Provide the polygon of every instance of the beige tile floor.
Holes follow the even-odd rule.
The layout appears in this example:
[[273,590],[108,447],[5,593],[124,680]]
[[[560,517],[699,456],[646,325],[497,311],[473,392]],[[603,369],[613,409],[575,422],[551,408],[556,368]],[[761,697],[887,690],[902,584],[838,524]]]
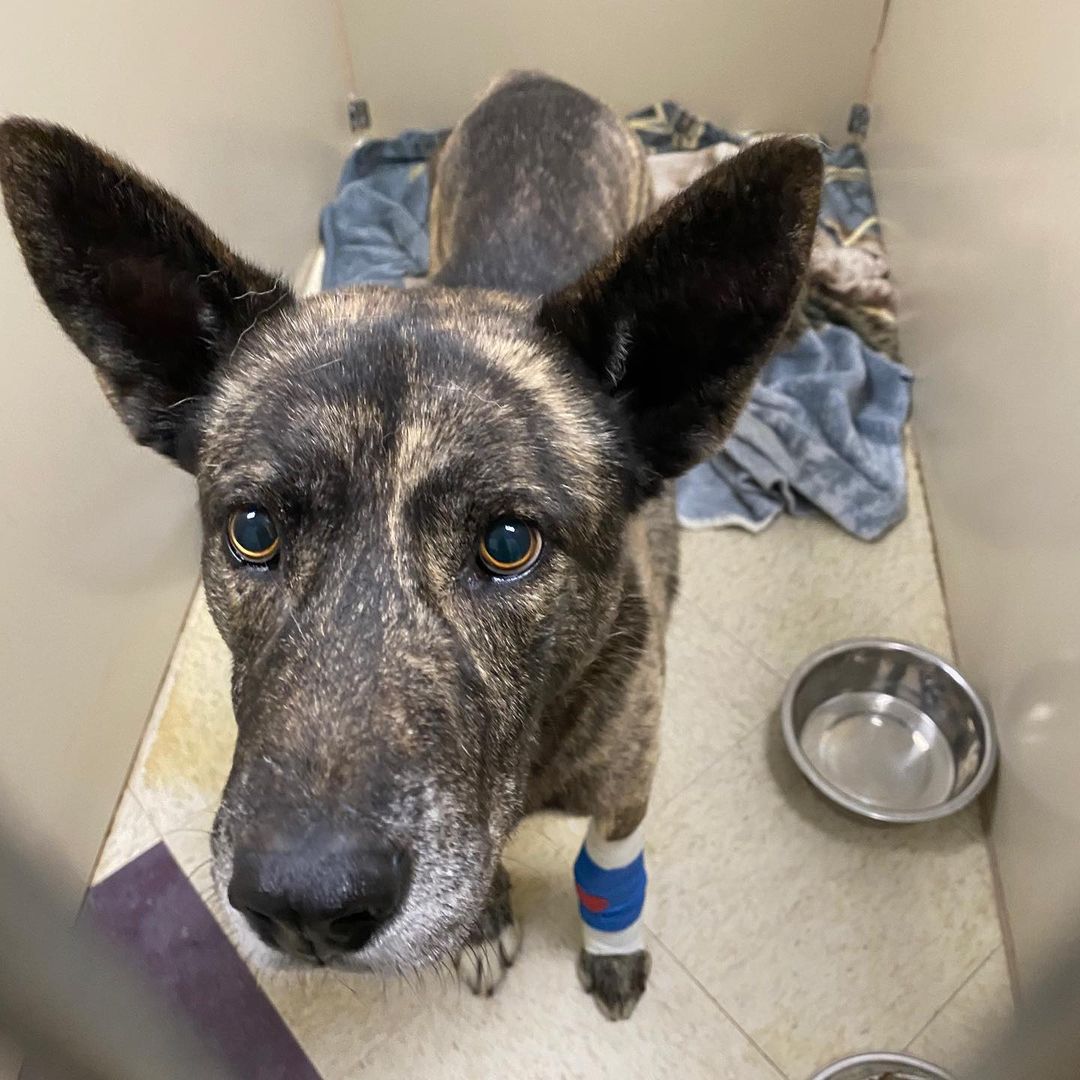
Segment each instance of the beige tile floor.
[[[873,1048],[904,1049],[958,1068],[1010,1014],[1011,1003],[986,851],[975,810],[931,826],[897,829],[866,825],[831,809],[808,788],[782,752],[774,713],[785,675],[808,651],[832,639],[853,634],[892,633],[950,652],[949,637],[917,473],[913,473],[911,513],[906,521],[878,544],[857,543],[823,521],[784,519],[757,537],[732,530],[683,534],[684,585],[672,630],[664,749],[651,817],[648,853],[652,884],[645,916],[655,963],[648,994],[629,1023],[608,1024],[578,989],[572,964],[578,930],[569,869],[584,823],[547,817],[525,823],[507,854],[527,939],[519,962],[495,1000],[477,1000],[439,975],[405,982],[319,975],[263,977],[263,986],[325,1077],[507,1077],[656,1077],[802,1080],[836,1055]],[[226,654],[200,600],[196,602],[103,855],[99,878],[163,838],[202,892],[209,894],[207,831],[227,768],[232,739]]]

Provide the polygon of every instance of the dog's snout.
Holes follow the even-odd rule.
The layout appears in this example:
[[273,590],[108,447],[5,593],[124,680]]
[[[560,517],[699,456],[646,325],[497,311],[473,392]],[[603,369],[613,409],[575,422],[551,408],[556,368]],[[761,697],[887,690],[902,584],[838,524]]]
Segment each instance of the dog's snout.
[[237,848],[234,854],[232,877],[228,889],[229,900],[268,945],[317,961],[360,950],[394,916],[404,900],[411,877],[411,859],[406,851],[369,836],[347,835],[332,829],[292,839],[276,836],[264,844]]

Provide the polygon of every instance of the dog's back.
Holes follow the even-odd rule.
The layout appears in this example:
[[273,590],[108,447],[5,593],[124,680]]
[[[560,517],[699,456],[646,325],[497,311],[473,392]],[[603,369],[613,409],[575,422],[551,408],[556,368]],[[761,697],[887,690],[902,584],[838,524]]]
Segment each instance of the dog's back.
[[431,267],[434,283],[453,286],[482,286],[536,296],[571,281],[608,251],[649,209],[649,183],[642,144],[609,108],[577,89],[541,73],[513,73],[495,82],[450,136],[438,155],[430,209]]

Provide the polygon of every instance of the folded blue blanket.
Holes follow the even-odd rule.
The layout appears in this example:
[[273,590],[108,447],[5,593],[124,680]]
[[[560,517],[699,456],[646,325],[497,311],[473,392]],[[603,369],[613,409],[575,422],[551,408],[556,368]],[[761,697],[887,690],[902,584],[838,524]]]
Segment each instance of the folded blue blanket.
[[756,532],[767,526],[782,509],[796,515],[820,510],[860,539],[872,540],[904,517],[906,510],[906,480],[901,431],[909,409],[911,376],[906,368],[866,346],[851,329],[828,325],[819,330],[806,330],[794,345],[775,355],[766,366],[722,453],[692,469],[677,482],[677,505],[680,522],[689,527],[736,525]]
[[[803,312],[810,327],[769,361],[723,451],[679,480],[677,491],[678,516],[685,527],[735,525],[758,532],[783,510],[793,514],[821,511],[857,538],[873,540],[905,516],[907,499],[902,430],[910,408],[910,372],[879,349],[895,353],[895,319],[881,299],[891,288],[884,278],[853,282],[850,257],[859,243],[875,245],[864,257],[880,266],[880,235],[869,177],[860,147],[848,143],[836,149],[825,148],[826,184],[819,223],[820,257]],[[321,234],[326,253],[323,288],[359,283],[401,284],[405,277],[423,277],[428,267],[427,211],[429,188],[427,163],[446,133],[409,131],[395,139],[366,141],[353,152],[343,170],[337,196],[321,213]],[[721,142],[742,143],[752,135],[727,133],[666,102],[631,116],[631,124],[652,153],[696,149]]]
[[429,190],[427,162],[446,133],[407,131],[395,139],[366,141],[356,148],[347,160],[340,177],[337,197],[321,211],[320,232],[326,255],[322,285],[325,290],[353,283],[401,284],[403,277],[425,275],[428,265],[427,215]]

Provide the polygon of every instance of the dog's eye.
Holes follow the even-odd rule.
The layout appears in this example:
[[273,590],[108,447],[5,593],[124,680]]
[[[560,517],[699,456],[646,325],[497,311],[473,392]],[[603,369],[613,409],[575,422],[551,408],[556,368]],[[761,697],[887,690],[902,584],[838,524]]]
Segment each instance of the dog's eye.
[[248,506],[232,512],[227,523],[226,536],[231,551],[238,559],[249,564],[266,565],[277,555],[280,545],[280,538],[274,518],[264,508],[257,506]]
[[501,577],[515,576],[524,573],[534,565],[539,557],[542,545],[541,535],[535,527],[513,517],[502,517],[491,523],[487,528],[482,538],[479,551],[481,565],[491,574]]

